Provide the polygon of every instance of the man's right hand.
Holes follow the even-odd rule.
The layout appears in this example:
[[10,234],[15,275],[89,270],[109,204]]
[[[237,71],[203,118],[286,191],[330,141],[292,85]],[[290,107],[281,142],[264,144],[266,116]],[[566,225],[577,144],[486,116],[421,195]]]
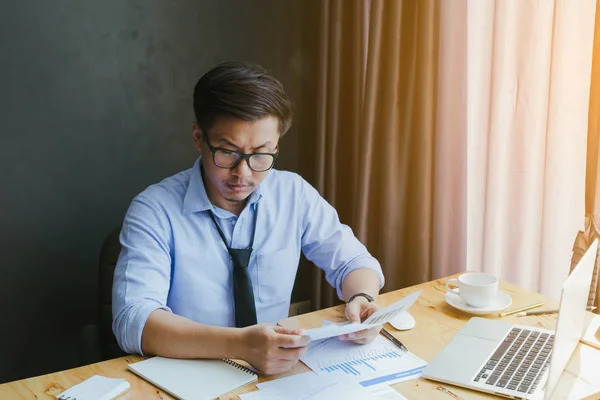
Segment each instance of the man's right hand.
[[242,354],[244,355],[243,359],[264,374],[270,375],[282,373],[292,368],[306,352],[310,338],[302,335],[302,330],[285,328],[268,324],[260,324],[242,328],[243,345]]

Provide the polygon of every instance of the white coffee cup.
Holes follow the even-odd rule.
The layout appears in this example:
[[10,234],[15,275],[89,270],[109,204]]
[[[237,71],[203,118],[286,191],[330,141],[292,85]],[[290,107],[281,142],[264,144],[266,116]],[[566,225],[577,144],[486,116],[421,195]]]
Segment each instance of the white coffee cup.
[[[459,276],[458,279],[454,278],[447,280],[445,285],[447,290],[458,295],[469,305],[475,308],[482,308],[490,305],[497,296],[498,290],[498,279],[491,274],[474,272],[476,273],[466,273]],[[452,283],[458,284],[458,289],[451,289],[448,285]]]

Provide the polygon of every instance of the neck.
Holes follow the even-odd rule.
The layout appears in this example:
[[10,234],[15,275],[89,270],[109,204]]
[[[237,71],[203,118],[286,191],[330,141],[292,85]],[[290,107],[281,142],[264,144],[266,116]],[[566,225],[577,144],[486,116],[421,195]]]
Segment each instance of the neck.
[[236,202],[230,201],[224,198],[221,204],[217,204],[211,200],[212,203],[218,207],[226,210],[230,212],[239,217],[246,204],[247,201],[240,202]]

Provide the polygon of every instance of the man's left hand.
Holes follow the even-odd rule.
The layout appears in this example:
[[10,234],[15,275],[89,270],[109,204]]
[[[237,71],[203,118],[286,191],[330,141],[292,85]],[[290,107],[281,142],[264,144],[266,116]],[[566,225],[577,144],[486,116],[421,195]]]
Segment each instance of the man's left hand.
[[[345,314],[350,323],[359,323],[365,320],[378,310],[379,308],[375,302],[370,302],[363,297],[357,297],[350,302],[350,303],[346,305]],[[379,333],[382,326],[380,325],[372,328],[351,333],[339,336],[339,340],[345,340],[354,342],[360,344],[365,344],[371,342]]]

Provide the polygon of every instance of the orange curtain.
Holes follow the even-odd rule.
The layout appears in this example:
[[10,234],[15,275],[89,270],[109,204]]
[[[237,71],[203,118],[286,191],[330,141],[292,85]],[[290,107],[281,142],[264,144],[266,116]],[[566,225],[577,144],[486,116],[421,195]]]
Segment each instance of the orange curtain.
[[[354,199],[358,187],[357,179],[361,166],[359,160],[364,81],[365,77],[366,29],[365,11],[369,4],[362,1],[319,0],[317,12],[320,16],[317,46],[318,52],[316,106],[315,112],[316,128],[312,143],[305,142],[308,148],[305,152],[314,156],[314,181],[318,190],[337,210],[341,221],[355,228],[354,216],[357,205]],[[321,270],[313,269],[313,307],[317,309],[337,304],[335,292],[325,281]]]
[[[586,194],[585,201],[586,223],[586,233],[580,236],[591,239],[583,242],[588,245],[592,239],[600,237],[600,232],[597,230],[600,222],[600,184],[598,170],[600,166],[600,48],[600,1],[596,1],[596,8],[594,39],[589,108],[586,168]],[[600,313],[600,288],[598,276],[600,273],[600,261],[597,259],[595,275],[595,281],[596,287],[591,289],[590,298],[594,300],[595,304],[598,308],[595,312]],[[595,288],[595,295],[593,292]]]
[[363,113],[360,162],[359,186],[354,200],[358,205],[355,221],[359,235],[382,264],[389,288],[396,288],[426,281],[431,278],[432,208],[434,199],[435,149],[439,53],[439,2],[383,1],[372,3],[367,66],[367,77]]
[[466,14],[466,1],[454,1],[451,5],[444,1],[373,1],[371,5],[364,102],[361,141],[359,186],[354,198],[358,206],[354,215],[359,236],[382,264],[387,281],[386,290],[392,290],[462,271],[464,266],[466,172],[466,28],[461,17]]
[[596,1],[596,10],[592,65],[588,122],[588,127],[586,177],[586,196],[585,209],[586,215],[596,215],[597,222],[600,215],[600,186],[598,170],[600,166],[600,79],[600,1]]
[[[453,2],[453,9],[438,0],[416,1],[362,1],[320,0],[319,68],[316,101],[316,139],[307,147],[315,153],[315,180],[317,188],[338,211],[341,221],[349,225],[382,265],[387,282],[384,290],[391,290],[429,280],[433,277],[458,272],[464,265],[464,249],[451,243],[464,243],[464,223],[455,207],[464,208],[465,185],[451,178],[463,179],[467,160],[456,162],[445,155],[455,150],[460,153],[466,149],[466,135],[460,141],[437,136],[450,128],[464,132],[466,117],[464,106],[466,29],[459,18],[447,18],[454,13],[464,12],[466,2]],[[333,291],[323,280],[321,271],[315,269],[313,279],[313,301],[316,308],[330,306],[337,301]],[[445,126],[438,126],[438,118],[447,117]],[[444,80],[440,80],[440,69],[443,65]],[[440,40],[448,44],[440,51]]]

